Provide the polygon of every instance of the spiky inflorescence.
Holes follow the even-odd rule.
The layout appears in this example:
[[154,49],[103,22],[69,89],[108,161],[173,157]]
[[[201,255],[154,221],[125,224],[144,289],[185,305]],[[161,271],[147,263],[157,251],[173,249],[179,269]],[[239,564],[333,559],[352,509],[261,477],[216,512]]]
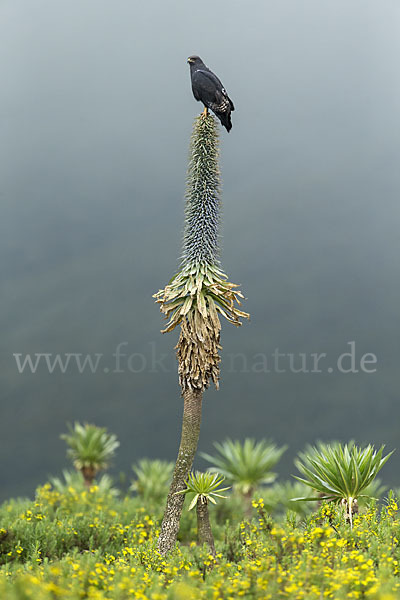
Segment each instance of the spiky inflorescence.
[[154,295],[161,309],[169,321],[163,333],[171,330],[181,323],[180,337],[176,347],[179,366],[179,380],[183,393],[187,390],[205,390],[208,386],[211,379],[218,389],[220,355],[220,314],[237,326],[241,325],[240,318],[249,318],[248,314],[238,309],[236,305],[243,296],[236,285],[227,281],[227,277],[219,267],[219,246],[218,242],[221,206],[220,195],[220,174],[218,160],[219,151],[217,125],[213,116],[200,115],[195,121],[191,142],[186,197],[184,239],[181,269],[172,279],[166,287]]
[[185,223],[183,244],[182,265],[203,263],[214,264],[219,260],[219,246],[218,241],[219,233],[221,202],[220,198],[221,188],[221,183],[219,165],[219,138],[216,120],[211,116],[200,115],[195,121],[191,141],[187,183],[185,213]]

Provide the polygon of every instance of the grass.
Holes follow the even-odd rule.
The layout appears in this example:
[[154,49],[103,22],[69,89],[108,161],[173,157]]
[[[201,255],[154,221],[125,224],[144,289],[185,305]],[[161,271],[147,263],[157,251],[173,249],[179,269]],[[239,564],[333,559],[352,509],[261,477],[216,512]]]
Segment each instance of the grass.
[[0,597],[9,600],[46,600],[63,599],[123,600],[130,598],[155,600],[226,599],[249,598],[274,599],[369,598],[375,600],[393,600],[400,597],[399,561],[400,518],[397,499],[392,495],[379,507],[373,500],[354,514],[352,530],[346,521],[345,508],[339,504],[325,502],[308,514],[285,511],[284,486],[279,487],[281,502],[275,508],[260,498],[253,501],[253,517],[245,520],[241,498],[234,494],[209,509],[216,547],[216,558],[210,557],[207,548],[196,545],[196,520],[193,512],[184,511],[179,542],[175,551],[163,559],[155,550],[164,503],[153,504],[150,511],[139,496],[117,497],[111,490],[70,485],[55,489],[47,484],[38,489],[34,500],[19,499],[6,502],[0,508]]

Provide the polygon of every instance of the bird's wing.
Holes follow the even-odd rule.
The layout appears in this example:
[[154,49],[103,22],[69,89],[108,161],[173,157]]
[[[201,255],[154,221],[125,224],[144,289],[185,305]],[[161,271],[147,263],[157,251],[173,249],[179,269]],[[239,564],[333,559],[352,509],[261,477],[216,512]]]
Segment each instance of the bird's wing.
[[197,69],[192,76],[192,84],[208,93],[215,93],[215,89],[220,89],[223,87],[219,79],[211,72],[199,69]]
[[231,111],[234,111],[235,109],[234,105],[232,101],[228,95],[225,89],[226,88],[222,88],[221,93],[222,98],[228,101],[230,108]]
[[225,98],[229,101],[230,109],[235,110],[233,102],[229,97],[222,83],[216,75],[210,71],[206,71],[198,68],[193,74],[192,83],[195,82],[195,87],[199,86],[203,92],[203,97],[198,98],[194,90],[195,98],[203,101],[206,100],[210,102],[216,102],[220,105]]

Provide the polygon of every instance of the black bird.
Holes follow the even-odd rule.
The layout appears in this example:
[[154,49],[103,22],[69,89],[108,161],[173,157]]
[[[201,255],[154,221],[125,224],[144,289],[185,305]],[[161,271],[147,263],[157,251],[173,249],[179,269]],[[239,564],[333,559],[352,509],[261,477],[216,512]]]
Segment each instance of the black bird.
[[191,81],[193,94],[196,100],[201,102],[205,105],[204,113],[207,117],[207,108],[211,109],[218,118],[223,126],[229,131],[232,127],[231,118],[231,113],[234,109],[234,105],[232,101],[229,97],[223,85],[219,79],[203,62],[199,56],[194,55],[186,59],[190,66]]

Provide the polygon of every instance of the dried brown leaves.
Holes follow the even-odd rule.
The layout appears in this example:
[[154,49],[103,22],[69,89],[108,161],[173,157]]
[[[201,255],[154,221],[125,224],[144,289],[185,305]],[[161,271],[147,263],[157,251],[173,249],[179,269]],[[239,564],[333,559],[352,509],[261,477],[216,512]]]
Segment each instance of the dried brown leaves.
[[249,314],[237,309],[236,304],[240,306],[243,295],[237,288],[238,286],[227,281],[227,277],[216,265],[202,264],[195,266],[187,265],[175,276],[165,288],[154,295],[161,311],[169,321],[163,333],[173,330],[177,325],[181,323],[181,333],[176,347],[179,366],[178,370],[180,383],[183,392],[188,389],[205,390],[208,386],[211,379],[218,389],[220,355],[220,314],[236,326],[241,326],[240,318],[249,318]]

